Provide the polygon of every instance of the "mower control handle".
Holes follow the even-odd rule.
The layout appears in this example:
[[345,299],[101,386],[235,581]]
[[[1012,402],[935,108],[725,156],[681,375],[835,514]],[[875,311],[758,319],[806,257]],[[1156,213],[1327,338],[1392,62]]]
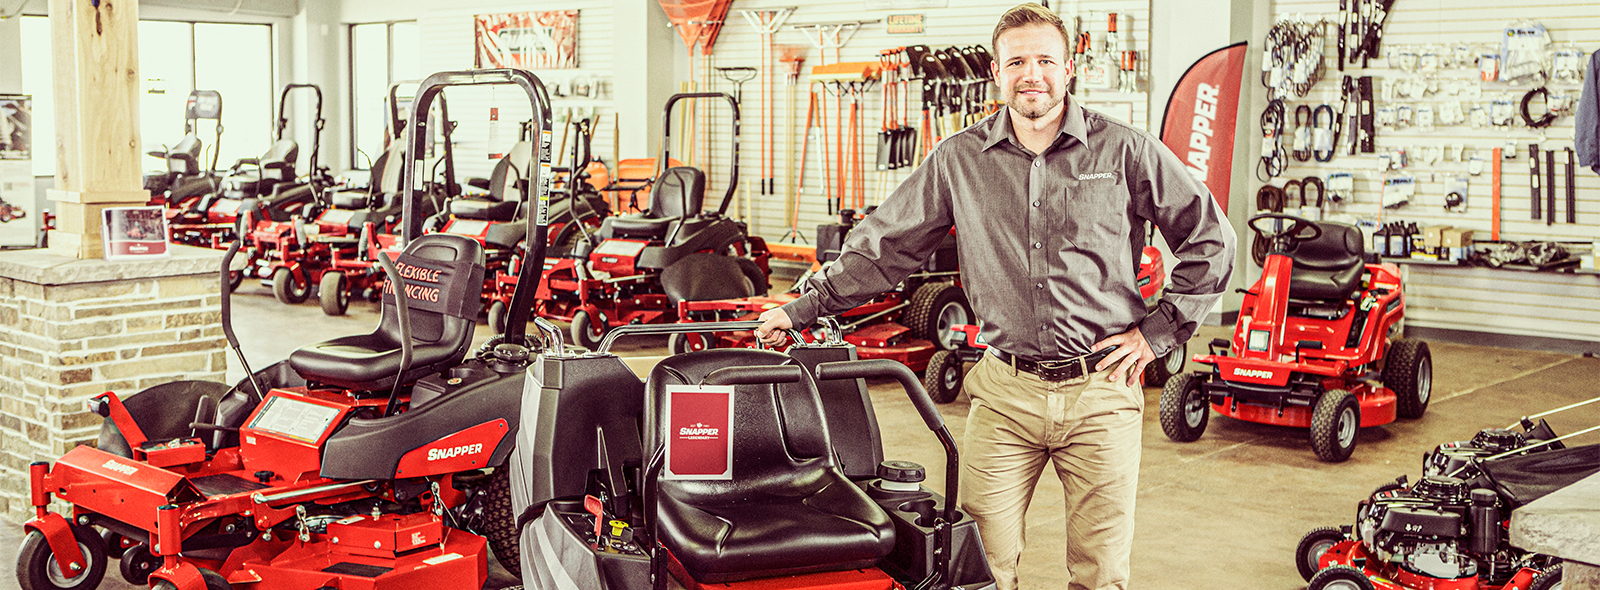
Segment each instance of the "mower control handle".
[[803,375],[800,367],[791,365],[760,365],[756,366],[742,366],[726,367],[713,371],[701,382],[705,385],[734,385],[790,383],[801,381]]
[[[607,332],[595,350],[598,353],[607,353],[616,340],[623,336],[634,335],[663,335],[672,334],[726,332],[753,330],[761,327],[764,322],[758,321],[728,321],[724,322],[709,322],[662,324],[646,325],[642,324],[620,326]],[[790,335],[797,344],[806,341],[798,330],[789,330]]]

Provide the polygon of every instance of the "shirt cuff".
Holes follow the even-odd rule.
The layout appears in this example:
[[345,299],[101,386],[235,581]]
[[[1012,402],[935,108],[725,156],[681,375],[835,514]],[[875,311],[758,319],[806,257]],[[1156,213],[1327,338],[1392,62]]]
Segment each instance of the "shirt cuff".
[[1178,331],[1180,327],[1176,319],[1176,308],[1170,302],[1161,301],[1156,308],[1143,319],[1138,326],[1142,335],[1157,357],[1165,356],[1176,347],[1179,336]]
[[804,295],[780,307],[788,317],[794,329],[802,330],[814,324],[818,318],[821,311],[814,292]]

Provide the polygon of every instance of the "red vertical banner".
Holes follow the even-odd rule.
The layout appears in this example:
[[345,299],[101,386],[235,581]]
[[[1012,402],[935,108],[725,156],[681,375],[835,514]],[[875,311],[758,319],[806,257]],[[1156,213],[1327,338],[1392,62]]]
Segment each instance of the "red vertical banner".
[[669,479],[732,480],[733,402],[734,387],[730,386],[692,385],[667,386],[667,401],[665,465],[665,477]]
[[1240,42],[1209,53],[1190,67],[1180,79],[1170,97],[1164,115],[1161,130],[1161,141],[1182,160],[1192,176],[1206,185],[1225,212],[1228,206],[1240,89],[1247,48],[1246,43]]

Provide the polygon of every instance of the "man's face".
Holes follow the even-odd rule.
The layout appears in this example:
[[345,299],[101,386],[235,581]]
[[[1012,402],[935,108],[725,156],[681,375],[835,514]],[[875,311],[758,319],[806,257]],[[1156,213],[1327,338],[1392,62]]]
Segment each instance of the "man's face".
[[996,48],[998,55],[991,69],[1004,101],[1017,114],[1030,119],[1043,118],[1063,102],[1071,71],[1066,62],[1066,43],[1059,30],[1043,25],[1029,25],[1005,31],[997,40]]

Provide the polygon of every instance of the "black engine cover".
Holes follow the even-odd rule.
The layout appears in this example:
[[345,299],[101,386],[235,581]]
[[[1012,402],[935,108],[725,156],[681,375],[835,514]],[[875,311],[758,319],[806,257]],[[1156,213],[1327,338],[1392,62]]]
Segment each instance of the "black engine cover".
[[1461,535],[1462,515],[1454,513],[1408,506],[1393,506],[1387,512],[1378,530],[1404,535],[1422,537],[1454,538]]

